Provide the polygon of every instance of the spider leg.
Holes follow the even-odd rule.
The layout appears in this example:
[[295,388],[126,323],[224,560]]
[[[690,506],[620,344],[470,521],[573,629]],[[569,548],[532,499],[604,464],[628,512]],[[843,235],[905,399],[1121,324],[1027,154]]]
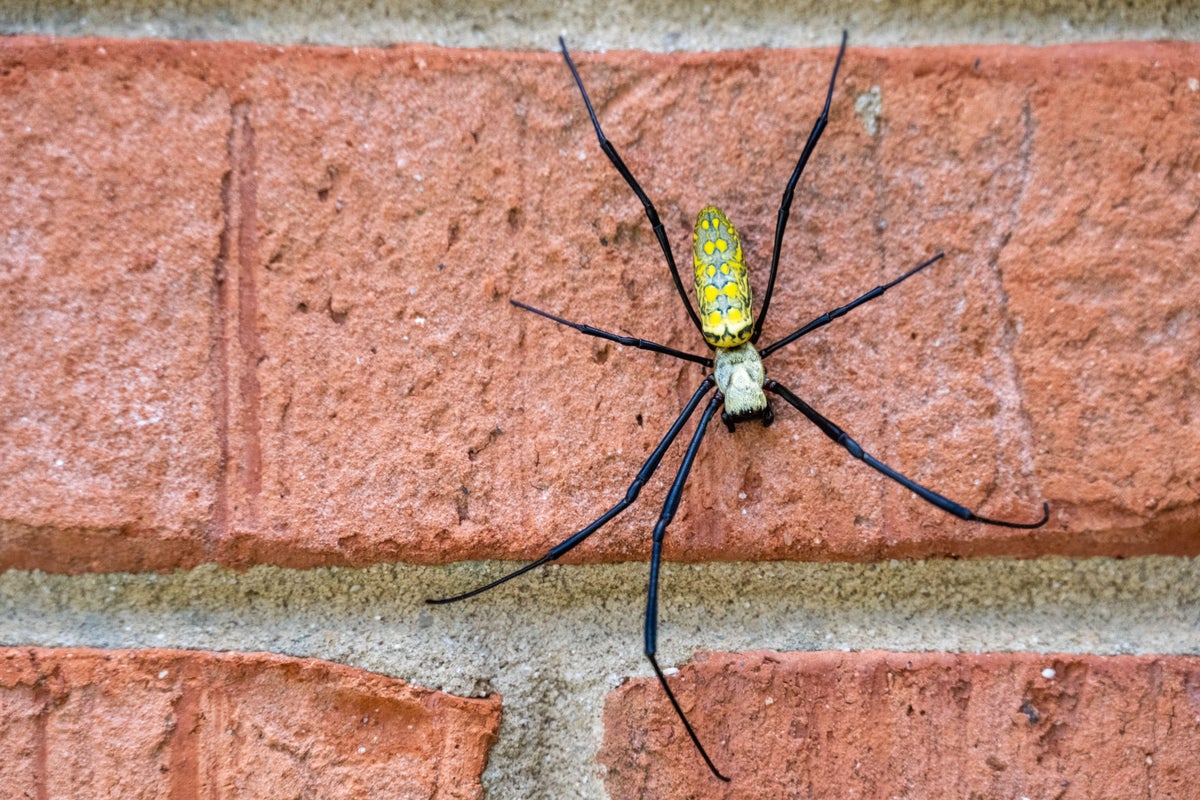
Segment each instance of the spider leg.
[[569,53],[563,37],[559,36],[561,51],[584,101],[602,150],[641,202],[654,233],[666,258],[671,275],[680,297],[697,330],[702,332],[701,322],[689,299],[682,283],[664,227],[653,204],[622,160],[614,147],[604,134],[578,71]]
[[831,439],[844,448],[853,456],[887,477],[905,487],[933,505],[963,520],[974,521],[1007,528],[1026,529],[1039,528],[1048,521],[1048,503],[1043,503],[1043,515],[1038,521],[1029,523],[1013,522],[982,517],[959,504],[915,482],[873,457],[839,427],[815,410],[785,387],[770,378],[764,382],[764,388],[776,394],[798,410]]
[[713,363],[712,359],[673,349],[647,340],[623,336],[595,328],[589,325],[575,323],[515,300],[510,299],[510,303],[515,306],[572,328],[582,333],[615,342],[623,345],[664,354],[710,367]]
[[645,620],[645,654],[649,660],[659,681],[694,745],[713,774],[727,783],[730,779],[720,773],[705,750],[678,702],[656,660],[657,623],[658,617],[658,583],[663,543],[666,531],[678,508],[684,486],[709,422],[723,399],[719,392],[710,402],[702,414],[653,532],[653,544]]
[[847,41],[847,32],[843,31],[842,41],[835,63],[823,109],[812,129],[792,174],[786,186],[778,213],[768,282],[762,306],[759,312],[750,341],[756,344],[761,334],[773,292],[784,233],[788,220],[796,186],[801,175],[815,147],[827,125],[830,107],[837,75],[845,52]]
[[923,262],[889,283],[876,287],[848,304],[825,313],[811,321],[799,329],[759,351],[760,358],[765,358],[773,352],[844,315],[855,308],[882,295],[889,289],[895,286],[944,257],[944,253],[940,252],[931,258]]
[[589,525],[552,548],[541,558],[479,588],[451,597],[426,599],[428,604],[444,604],[460,601],[476,596],[546,563],[561,557],[601,528],[635,501],[641,489],[655,472],[666,452],[703,398],[714,387],[715,379],[710,375],[701,384],[671,427],[647,460],[628,489],[624,498]]

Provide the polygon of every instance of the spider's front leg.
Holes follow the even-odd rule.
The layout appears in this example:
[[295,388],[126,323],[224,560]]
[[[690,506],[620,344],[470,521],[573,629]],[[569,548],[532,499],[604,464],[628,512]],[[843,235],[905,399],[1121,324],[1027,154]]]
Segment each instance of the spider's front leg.
[[814,409],[784,386],[773,380],[768,380],[765,385],[766,389],[776,394],[799,411],[828,437],[844,449],[851,455],[885,476],[913,492],[929,503],[965,521],[973,521],[994,526],[1018,529],[1035,529],[1044,526],[1049,518],[1048,503],[1043,502],[1041,518],[1033,522],[1017,522],[990,518],[979,515],[956,502],[916,482],[880,461],[866,451],[837,425]]
[[560,35],[559,40],[561,52],[582,97],[602,150],[611,163],[635,194],[642,206],[666,260],[675,287],[693,323],[698,330],[702,330],[701,322],[685,291],[664,226],[653,204],[604,133],[579,73],[566,46],[564,38]]

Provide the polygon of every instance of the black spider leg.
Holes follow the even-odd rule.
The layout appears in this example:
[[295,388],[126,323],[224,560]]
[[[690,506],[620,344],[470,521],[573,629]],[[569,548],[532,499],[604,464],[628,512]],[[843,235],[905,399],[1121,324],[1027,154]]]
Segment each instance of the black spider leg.
[[615,342],[627,346],[664,354],[710,367],[714,364],[712,359],[673,349],[647,340],[623,336],[595,328],[589,325],[575,323],[515,300],[509,300],[512,305],[572,328],[582,333]]
[[943,258],[945,253],[939,252],[934,256],[889,283],[874,288],[848,304],[825,313],[811,321],[799,329],[759,351],[760,358],[765,358],[777,350],[844,315],[855,308],[882,295],[888,290]]
[[837,75],[844,55],[847,43],[847,32],[843,31],[842,41],[835,63],[823,109],[815,123],[785,189],[778,212],[768,282],[763,302],[754,326],[751,343],[757,343],[762,331],[774,289],[782,243],[797,183],[816,145],[827,125],[829,113]]
[[775,380],[767,379],[764,384],[765,389],[776,394],[798,410],[831,439],[845,449],[853,456],[887,477],[905,487],[933,505],[963,520],[974,521],[1007,528],[1032,529],[1041,527],[1049,520],[1048,503],[1043,502],[1043,517],[1035,523],[1021,523],[998,520],[980,516],[961,505],[919,484],[874,458],[840,428]]
[[633,191],[642,204],[665,257],[676,288],[683,303],[697,330],[702,332],[702,326],[698,316],[690,301],[682,283],[664,227],[653,204],[604,134],[578,71],[569,53],[563,37],[559,36],[561,51],[584,101],[602,150]]
[[721,774],[705,750],[678,702],[655,658],[656,650],[658,610],[658,585],[663,543],[666,531],[679,506],[684,486],[708,425],[723,397],[719,392],[709,403],[702,414],[653,532],[653,541],[645,622],[645,654],[649,660],[658,679],[693,743],[712,773],[722,781],[728,782],[729,778]]
[[589,525],[552,548],[541,558],[481,587],[452,597],[431,599],[425,602],[432,604],[444,604],[460,601],[476,596],[544,564],[561,557],[601,528],[624,510],[636,500],[641,489],[655,472],[666,452],[703,398],[714,387],[715,379],[711,374],[701,384],[671,427],[647,460],[629,487],[624,498]]

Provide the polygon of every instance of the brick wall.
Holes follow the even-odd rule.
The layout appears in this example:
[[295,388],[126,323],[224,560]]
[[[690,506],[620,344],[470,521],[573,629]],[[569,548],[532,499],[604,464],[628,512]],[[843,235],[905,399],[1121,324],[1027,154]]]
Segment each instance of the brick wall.
[[[407,46],[351,49],[17,37],[0,41],[1,244],[0,249],[0,568],[58,573],[166,573],[203,564],[301,569],[534,558],[615,502],[704,374],[699,367],[583,337],[509,306],[515,298],[567,317],[700,353],[641,208],[603,157],[559,56]],[[1034,520],[1047,500],[1051,521],[1034,532],[955,521],[851,459],[785,406],[775,426],[710,432],[665,547],[669,560],[843,562],[989,556],[1194,556],[1200,552],[1198,410],[1200,197],[1198,46],[1184,43],[1129,43],[1030,48],[982,46],[848,51],[826,133],[799,187],[766,337],[769,341],[943,250],[944,261],[768,361],[768,370],[894,467],[987,516]],[[1136,658],[1099,652],[1029,653],[712,652],[677,675],[686,706],[734,781],[727,796],[1125,796],[1186,797],[1195,782],[1200,665],[1190,639]],[[281,795],[302,785],[319,796],[397,796],[472,797],[497,726],[500,699],[466,701],[357,669],[278,657],[198,651],[29,649],[37,636],[9,633],[0,687],[2,775],[23,797],[127,796],[129,775],[147,796]],[[682,263],[695,210],[714,200],[739,224],[760,287],[780,193],[822,99],[834,52],[784,50],[706,54],[580,53],[579,62],[607,131],[656,203]],[[609,695],[602,718],[605,789],[612,797],[706,796],[713,789],[657,689],[639,678]],[[565,560],[589,565],[641,559],[670,476],[658,476],[628,513]],[[438,627],[453,610],[424,611],[417,597],[403,611],[415,626]],[[475,571],[443,572],[436,593],[471,588]],[[1177,588],[1184,620],[1196,617],[1195,584]],[[489,693],[488,680],[458,675],[456,693]],[[538,668],[544,654],[528,653],[503,668]],[[310,655],[321,648],[267,643],[263,649]],[[636,656],[636,616],[623,643]],[[342,659],[370,669],[370,655]]]

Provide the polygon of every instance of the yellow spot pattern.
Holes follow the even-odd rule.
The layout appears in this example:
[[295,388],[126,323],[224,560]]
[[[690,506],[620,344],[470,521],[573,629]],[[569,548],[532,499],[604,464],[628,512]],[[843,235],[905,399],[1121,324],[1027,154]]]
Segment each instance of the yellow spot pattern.
[[696,290],[699,303],[703,336],[714,347],[727,348],[735,347],[749,341],[753,328],[751,293],[738,233],[724,213],[714,206],[708,206],[699,213],[693,233],[693,252]]

